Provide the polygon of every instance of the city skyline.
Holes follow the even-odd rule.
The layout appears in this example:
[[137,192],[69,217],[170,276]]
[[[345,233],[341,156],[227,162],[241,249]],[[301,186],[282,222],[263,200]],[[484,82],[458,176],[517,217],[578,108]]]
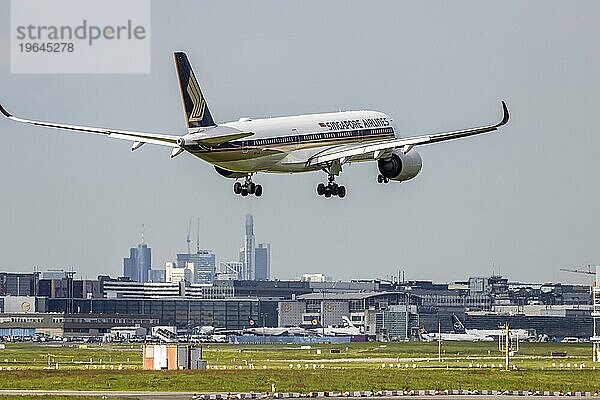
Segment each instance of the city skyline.
[[[307,8],[303,3],[282,4],[274,1],[228,4],[152,3],[151,73],[142,75],[97,74],[61,75],[10,74],[9,57],[0,60],[1,101],[16,114],[41,120],[179,134],[185,133],[179,90],[172,60],[173,50],[186,50],[216,121],[356,109],[380,109],[394,118],[402,136],[469,127],[474,123],[498,119],[500,99],[510,104],[511,120],[501,133],[422,148],[423,168],[418,180],[386,186],[376,184],[376,166],[350,164],[338,181],[350,188],[344,202],[325,202],[314,191],[325,175],[256,175],[265,189],[261,199],[231,196],[232,182],[218,175],[211,167],[183,154],[171,160],[167,150],[146,145],[132,153],[129,145],[95,137],[53,132],[0,120],[0,128],[7,152],[1,159],[3,202],[0,219],[5,227],[0,233],[0,267],[31,272],[34,266],[75,266],[82,275],[117,274],[131,244],[136,243],[140,224],[145,222],[155,261],[161,265],[183,248],[189,214],[199,214],[207,234],[203,246],[234,261],[239,240],[233,247],[229,241],[250,208],[273,246],[274,276],[284,278],[317,271],[336,278],[386,276],[403,269],[408,277],[448,281],[457,276],[498,272],[523,280],[553,281],[585,279],[560,272],[560,268],[600,263],[596,235],[600,211],[592,200],[598,197],[597,178],[600,162],[595,151],[600,145],[595,118],[600,102],[596,72],[600,65],[597,20],[599,2],[570,3],[550,1],[541,6],[526,2],[484,3],[473,1],[435,5],[387,1],[374,5],[358,2],[323,2]],[[9,23],[0,26],[0,47],[8,53],[10,37]],[[9,1],[0,1],[0,14],[10,15]],[[307,25],[311,28],[301,34],[287,27]],[[222,30],[223,19],[230,21],[230,29]],[[197,15],[210,15],[197,25]],[[366,21],[367,26],[346,21]]]
[[[191,218],[188,226],[187,243],[187,253],[176,253],[175,258],[171,258],[162,265],[152,265],[151,249],[145,242],[145,226],[142,224],[141,242],[135,247],[130,248],[130,256],[123,259],[123,269],[122,276],[138,282],[176,282],[184,280],[190,283],[210,284],[220,275],[225,276],[229,279],[256,280],[269,280],[271,275],[271,244],[266,242],[256,243],[254,232],[254,222],[252,214],[246,214],[245,221],[244,240],[239,254],[239,263],[242,267],[232,268],[232,264],[238,264],[238,262],[229,261],[225,258],[219,259],[211,249],[202,249],[200,242],[200,221],[198,217],[198,225],[196,233],[196,249],[192,252],[191,245]],[[235,276],[231,276],[235,269]]]

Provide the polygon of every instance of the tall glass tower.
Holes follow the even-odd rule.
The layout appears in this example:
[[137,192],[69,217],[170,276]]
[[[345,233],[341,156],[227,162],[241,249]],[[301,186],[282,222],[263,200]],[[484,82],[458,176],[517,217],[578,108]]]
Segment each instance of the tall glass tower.
[[198,248],[196,253],[189,253],[177,254],[177,264],[179,268],[184,268],[189,263],[194,263],[194,275],[192,283],[207,284],[213,283],[214,277],[216,270],[216,259],[215,255],[211,250],[201,249]]
[[246,215],[245,228],[245,239],[243,251],[243,259],[242,261],[244,265],[243,278],[245,280],[255,280],[255,238],[253,230],[253,216],[250,214]]
[[270,280],[270,244],[266,243],[259,243],[255,250],[255,280]]
[[142,224],[141,239],[141,243],[135,248],[130,248],[130,255],[128,258],[124,258],[123,263],[124,270],[123,275],[130,278],[132,281],[143,282],[147,282],[150,269],[151,269],[151,248],[148,247],[144,239],[144,224]]
[[124,268],[124,276],[129,277],[132,281],[143,282],[148,282],[148,273],[151,268],[151,249],[145,243],[141,243],[135,248],[130,248],[130,255],[128,258],[124,258],[123,262]]

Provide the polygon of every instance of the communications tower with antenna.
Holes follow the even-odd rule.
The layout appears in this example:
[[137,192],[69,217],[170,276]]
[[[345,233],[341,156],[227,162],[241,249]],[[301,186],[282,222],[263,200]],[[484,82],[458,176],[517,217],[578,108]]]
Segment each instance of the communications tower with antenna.
[[187,245],[187,251],[188,255],[191,254],[191,226],[192,220],[190,217],[188,225],[188,230],[186,239]]
[[196,249],[197,253],[200,253],[200,237],[199,239],[200,231],[200,217],[197,217],[197,232]]

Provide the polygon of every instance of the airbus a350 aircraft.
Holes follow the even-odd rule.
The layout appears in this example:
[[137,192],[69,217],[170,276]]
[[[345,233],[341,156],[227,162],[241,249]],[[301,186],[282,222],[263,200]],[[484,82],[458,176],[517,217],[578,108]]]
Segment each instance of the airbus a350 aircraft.
[[413,147],[495,131],[509,121],[507,105],[502,101],[503,117],[499,123],[491,125],[455,131],[404,138],[399,138],[397,128],[389,115],[375,111],[351,111],[261,119],[241,118],[237,121],[219,124],[215,123],[185,53],[175,52],[174,57],[179,80],[188,131],[184,136],[107,129],[37,121],[13,116],[0,105],[0,111],[11,120],[39,126],[101,135],[133,142],[131,150],[135,151],[147,143],[172,147],[171,157],[187,152],[213,165],[217,172],[225,177],[235,179],[234,192],[243,196],[251,194],[262,196],[263,187],[252,182],[252,176],[257,173],[296,173],[322,170],[328,175],[327,184],[321,183],[317,186],[317,193],[326,197],[336,196],[343,198],[346,194],[346,187],[335,183],[335,179],[342,171],[344,165],[355,162],[377,161],[379,173],[377,179],[379,183],[400,182],[412,179],[420,172],[422,165],[421,157]]

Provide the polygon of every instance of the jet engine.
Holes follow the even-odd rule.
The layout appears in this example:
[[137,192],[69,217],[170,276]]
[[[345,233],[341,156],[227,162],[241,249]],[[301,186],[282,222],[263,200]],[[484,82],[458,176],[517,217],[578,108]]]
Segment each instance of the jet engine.
[[400,182],[409,180],[418,175],[422,167],[422,159],[418,152],[413,150],[405,154],[403,151],[398,149],[393,152],[390,158],[378,160],[378,168],[383,178]]

